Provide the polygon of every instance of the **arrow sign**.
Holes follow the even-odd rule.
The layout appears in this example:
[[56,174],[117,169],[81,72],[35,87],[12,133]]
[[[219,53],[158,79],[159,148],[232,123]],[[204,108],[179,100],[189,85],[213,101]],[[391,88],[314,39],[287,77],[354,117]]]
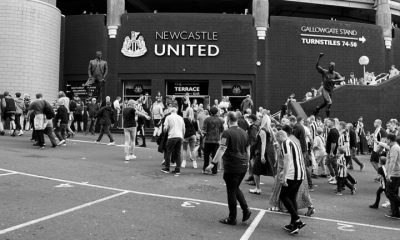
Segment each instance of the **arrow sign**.
[[301,36],[310,37],[315,37],[326,38],[330,38],[343,39],[359,41],[363,43],[367,42],[366,41],[366,39],[363,35],[361,38],[347,37],[339,36],[323,35],[306,34],[301,34]]
[[74,187],[74,186],[68,183],[63,183],[65,184],[61,184],[54,187],[56,188],[69,188]]

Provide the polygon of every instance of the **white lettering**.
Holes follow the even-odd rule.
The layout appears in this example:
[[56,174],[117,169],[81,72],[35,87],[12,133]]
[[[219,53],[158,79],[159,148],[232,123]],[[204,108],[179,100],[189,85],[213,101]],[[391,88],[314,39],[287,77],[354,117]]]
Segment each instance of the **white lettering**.
[[205,47],[207,46],[205,45],[198,45],[198,55],[199,57],[203,57],[207,56]]
[[172,45],[168,45],[167,48],[167,55],[170,56],[171,56],[171,51],[177,56],[179,56],[179,44],[178,46],[177,44],[175,49]]
[[194,48],[195,46],[196,48],[196,45],[190,44],[188,44],[187,47],[189,47],[189,56],[193,57],[191,56],[193,56]]
[[218,55],[220,50],[219,51],[219,47],[215,45],[209,45],[208,48],[208,56],[209,56],[213,57]]
[[158,44],[155,44],[155,50],[154,48],[155,55],[160,56],[166,55],[165,54],[165,46],[163,43],[162,48],[162,52],[160,52],[162,53],[158,52]]

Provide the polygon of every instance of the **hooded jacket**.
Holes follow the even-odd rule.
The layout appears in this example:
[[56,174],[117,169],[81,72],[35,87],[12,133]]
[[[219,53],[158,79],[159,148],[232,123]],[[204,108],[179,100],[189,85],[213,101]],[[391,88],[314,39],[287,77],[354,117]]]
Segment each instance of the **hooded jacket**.
[[98,120],[101,125],[109,125],[114,124],[114,112],[111,106],[104,106],[97,112],[97,116]]

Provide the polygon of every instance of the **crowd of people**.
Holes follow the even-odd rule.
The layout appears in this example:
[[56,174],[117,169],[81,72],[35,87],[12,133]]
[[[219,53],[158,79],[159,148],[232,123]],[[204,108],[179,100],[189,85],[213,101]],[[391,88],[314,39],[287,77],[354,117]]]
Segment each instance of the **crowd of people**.
[[[2,119],[0,129],[4,136],[3,122],[9,122],[11,136],[22,135],[24,130],[32,129],[32,139],[39,148],[45,149],[44,135],[48,135],[52,147],[65,146],[68,136],[74,136],[74,130],[95,134],[95,126],[99,124],[100,132],[96,142],[100,142],[105,133],[111,142],[107,145],[115,145],[110,129],[122,115],[125,138],[125,161],[136,159],[134,151],[138,141],[137,135],[141,134],[145,145],[145,134],[143,128],[147,121],[153,120],[154,130],[152,141],[157,142],[159,152],[163,153],[162,172],[180,175],[183,168],[189,167],[198,168],[198,159],[203,158],[202,174],[216,175],[222,170],[227,189],[230,214],[227,218],[221,219],[221,223],[235,225],[237,212],[236,205],[238,200],[243,211],[243,221],[249,220],[251,213],[239,185],[247,175],[246,183],[255,187],[248,190],[250,194],[262,195],[260,176],[268,176],[275,181],[269,201],[271,211],[288,211],[291,216],[291,222],[283,228],[291,234],[295,234],[306,225],[300,219],[298,209],[307,209],[306,215],[311,216],[316,212],[310,193],[315,191],[313,180],[319,178],[327,178],[327,183],[336,185],[335,194],[342,197],[347,188],[352,196],[356,193],[357,180],[353,177],[354,163],[358,165],[361,172],[365,165],[358,158],[358,153],[363,154],[364,145],[367,141],[371,151],[370,162],[376,172],[375,180],[381,184],[377,192],[376,201],[369,207],[378,209],[381,192],[385,193],[390,202],[384,204],[391,207],[391,212],[388,217],[399,218],[400,199],[398,190],[400,186],[400,171],[399,122],[395,119],[391,119],[384,130],[381,119],[374,122],[375,129],[372,134],[365,133],[362,116],[356,123],[347,123],[335,118],[322,118],[313,116],[305,119],[287,114],[280,117],[279,121],[271,117],[269,111],[260,107],[256,113],[252,114],[253,103],[250,95],[244,99],[240,109],[232,110],[228,98],[223,98],[221,102],[215,101],[213,106],[204,106],[190,99],[188,93],[184,96],[180,107],[174,96],[164,102],[162,96],[157,96],[154,104],[148,95],[142,96],[137,100],[128,100],[121,103],[120,96],[112,103],[110,97],[106,97],[104,104],[97,103],[95,98],[89,99],[85,105],[77,96],[71,100],[63,92],[59,92],[58,99],[51,104],[39,92],[33,102],[27,95],[22,98],[20,93],[16,93],[14,98],[6,91],[1,102]],[[83,115],[86,115],[87,123],[83,124]]]

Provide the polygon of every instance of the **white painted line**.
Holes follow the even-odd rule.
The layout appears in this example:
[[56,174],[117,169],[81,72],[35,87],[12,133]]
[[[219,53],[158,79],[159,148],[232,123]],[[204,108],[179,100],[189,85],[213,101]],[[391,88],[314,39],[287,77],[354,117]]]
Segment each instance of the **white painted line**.
[[0,177],[3,176],[13,175],[18,174],[14,172],[10,172],[8,173],[0,174]]
[[[73,139],[67,141],[75,142],[88,143],[98,145],[106,145],[109,143],[97,143],[92,141],[80,140],[74,140],[76,139],[72,140]],[[136,146],[135,149],[146,149],[148,150],[159,151],[156,149],[146,147],[142,147]],[[126,145],[114,145],[117,147],[123,147]]]
[[266,212],[267,211],[263,210],[259,212],[256,217],[251,224],[247,229],[245,233],[244,233],[240,239],[241,240],[246,240],[250,239],[251,236],[262,219]]
[[0,231],[0,235],[13,231],[32,225],[60,216],[64,215],[83,208],[87,207],[118,197],[128,193],[128,192],[124,191],[126,192],[121,192],[107,197],[90,202],[71,208],[63,211],[59,212],[33,220],[8,228],[1,230]]
[[[191,198],[175,196],[150,193],[129,190],[110,187],[92,184],[89,184],[85,182],[78,182],[55,178],[48,177],[32,174],[14,171],[0,168],[0,171],[13,172],[21,175],[43,179],[78,185],[114,191],[131,193],[139,195],[158,197],[163,198],[197,202],[223,206],[229,206],[225,203],[223,203],[212,201]],[[346,224],[366,227],[380,229],[398,231],[400,232],[400,228],[395,228],[383,226],[367,224],[340,220],[324,218],[316,217],[310,217],[302,216],[302,218],[325,221],[327,222],[340,223]],[[250,208],[251,210],[264,211],[267,213],[282,215],[288,215],[287,213],[277,212],[259,208]]]

